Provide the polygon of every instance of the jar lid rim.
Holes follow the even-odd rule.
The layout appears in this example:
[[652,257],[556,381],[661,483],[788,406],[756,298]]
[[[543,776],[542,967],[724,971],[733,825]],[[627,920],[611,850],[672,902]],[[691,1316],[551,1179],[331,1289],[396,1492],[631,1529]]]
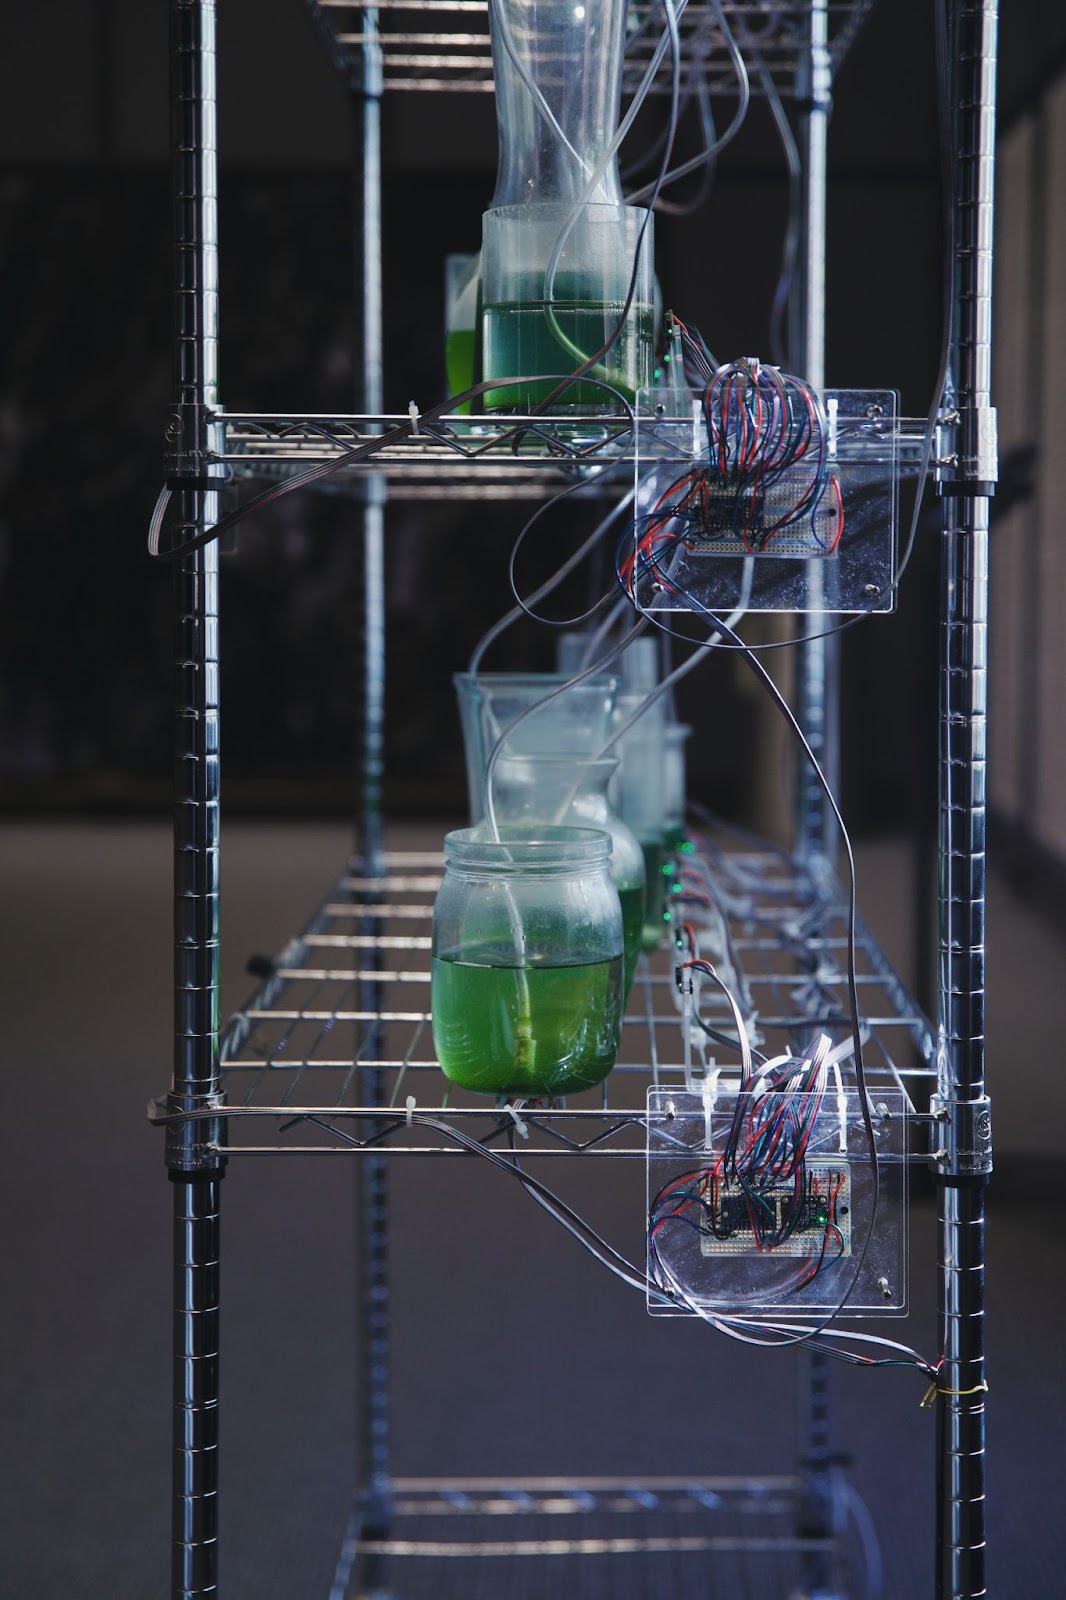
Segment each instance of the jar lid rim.
[[[457,684],[479,683],[484,682],[490,686],[521,685],[529,684],[556,687],[572,682],[574,675],[566,672],[530,672],[486,671],[479,670],[475,672],[465,671],[453,673],[453,682]],[[604,670],[573,683],[574,689],[589,688],[600,688],[620,682],[619,674]]]
[[469,865],[590,865],[609,861],[612,848],[611,834],[601,829],[564,825],[528,824],[500,824],[497,839],[489,838],[485,824],[450,831],[445,837],[444,846],[448,860],[460,860]]
[[547,765],[556,767],[567,766],[578,768],[585,768],[593,766],[611,766],[617,768],[621,764],[619,756],[612,754],[592,754],[588,755],[564,750],[538,751],[512,751],[504,748],[497,759],[499,765],[510,764]]

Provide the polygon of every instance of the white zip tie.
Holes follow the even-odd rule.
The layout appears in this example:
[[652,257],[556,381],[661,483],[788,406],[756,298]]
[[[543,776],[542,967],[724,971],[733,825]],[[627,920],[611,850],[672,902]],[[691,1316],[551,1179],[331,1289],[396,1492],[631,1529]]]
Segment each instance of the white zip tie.
[[527,1124],[523,1121],[515,1107],[509,1103],[505,1105],[505,1109],[513,1119],[516,1130],[524,1140],[528,1140],[529,1132]]
[[406,1124],[409,1129],[413,1124],[413,1116],[416,1106],[416,1099],[414,1095],[408,1095],[405,1102],[406,1112]]
[[830,1065],[836,1086],[836,1097],[839,1121],[839,1153],[843,1156],[847,1154],[848,1110],[847,1099],[844,1089],[839,1061],[834,1060]]
[[415,402],[411,400],[408,406],[408,410],[412,426],[412,432],[414,436],[418,436],[420,431],[419,426],[419,410]]
[[[845,1059],[854,1053],[854,1038],[850,1035],[829,1053],[826,1059],[826,1064],[830,1066]],[[872,1036],[872,1031],[868,1023],[862,1022],[860,1029],[860,1043],[863,1047],[869,1042]]]

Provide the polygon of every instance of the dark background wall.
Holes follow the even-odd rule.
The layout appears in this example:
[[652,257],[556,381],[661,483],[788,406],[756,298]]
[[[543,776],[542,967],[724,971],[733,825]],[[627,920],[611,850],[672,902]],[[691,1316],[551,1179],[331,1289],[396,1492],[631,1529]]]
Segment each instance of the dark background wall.
[[[161,433],[169,386],[170,281],[165,0],[8,8],[0,47],[0,803],[8,808],[165,805],[169,764],[169,584],[144,555],[143,536],[160,477]],[[344,95],[297,0],[223,0],[219,7],[222,398],[232,408],[322,411],[352,407],[350,127]],[[877,6],[839,81],[831,139],[828,380],[900,388],[904,414],[924,413],[933,383],[939,335],[939,207],[930,4],[895,0]],[[242,532],[240,555],[226,558],[223,591],[224,754],[230,806],[349,806],[358,680],[356,513],[341,499],[304,495],[285,499]],[[508,600],[504,557],[526,511],[457,503],[397,508],[390,522],[390,782],[395,806],[460,804],[461,768],[447,678]],[[432,403],[442,392],[442,260],[447,251],[475,247],[496,159],[492,99],[397,95],[385,104],[387,407]],[[936,516],[928,519],[896,622],[873,621],[845,638],[846,801],[858,825],[883,828],[931,814]],[[657,266],[666,301],[700,326],[720,356],[767,351],[767,309],[777,270],[786,199],[781,157],[765,107],[755,102],[746,129],[724,157],[705,213],[658,225]],[[720,807],[738,812],[752,805],[751,696],[727,661],[695,674],[680,708],[696,725],[694,778]],[[1033,3],[1004,8],[1003,107],[1021,106],[1066,40],[1061,8]],[[502,646],[497,664],[548,664],[551,638],[529,627]]]

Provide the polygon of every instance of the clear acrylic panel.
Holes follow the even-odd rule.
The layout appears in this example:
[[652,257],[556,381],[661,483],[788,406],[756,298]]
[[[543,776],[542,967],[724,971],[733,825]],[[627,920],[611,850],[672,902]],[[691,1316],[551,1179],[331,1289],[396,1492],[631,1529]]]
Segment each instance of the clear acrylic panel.
[[647,1148],[649,1310],[657,1314],[700,1313],[722,1316],[823,1317],[840,1307],[847,1316],[906,1312],[907,1106],[902,1091],[879,1088],[871,1112],[876,1163],[861,1113],[858,1089],[830,1087],[823,1093],[741,1091],[735,1078],[726,1087],[712,1070],[699,1092],[654,1087],[648,1091]]
[[[894,610],[899,461],[896,393],[888,390],[827,390],[823,396],[828,420],[828,453],[824,489],[809,514],[791,518],[787,508],[803,500],[811,470],[802,460],[777,477],[752,512],[747,490],[738,495],[729,478],[706,470],[708,459],[707,429],[697,401],[689,420],[654,413],[654,390],[646,398],[652,408],[636,415],[636,543],[655,519],[663,534],[657,546],[657,570],[638,579],[638,599],[644,609],[657,612],[704,608],[723,617],[737,610],[826,614],[884,613]],[[664,510],[688,498],[684,516],[664,521]]]

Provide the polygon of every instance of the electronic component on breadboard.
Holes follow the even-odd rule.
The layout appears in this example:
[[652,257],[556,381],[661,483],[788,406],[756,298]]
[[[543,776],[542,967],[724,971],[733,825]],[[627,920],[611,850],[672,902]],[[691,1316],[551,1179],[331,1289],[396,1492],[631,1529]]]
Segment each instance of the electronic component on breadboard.
[[810,495],[811,469],[797,466],[783,471],[771,485],[760,487],[740,486],[733,481],[707,478],[683,542],[690,555],[739,557],[754,554],[768,556],[814,558],[835,555],[844,525],[839,487],[835,474],[831,474],[814,510],[796,514],[796,504]]
[[725,1180],[715,1172],[708,1172],[701,1183],[700,1196],[704,1208],[705,1226],[700,1235],[700,1250],[705,1256],[762,1254],[771,1251],[781,1256],[838,1258],[851,1255],[851,1189],[849,1164],[841,1158],[835,1161],[807,1161],[803,1195],[799,1202],[794,1182],[754,1189],[734,1179]]

